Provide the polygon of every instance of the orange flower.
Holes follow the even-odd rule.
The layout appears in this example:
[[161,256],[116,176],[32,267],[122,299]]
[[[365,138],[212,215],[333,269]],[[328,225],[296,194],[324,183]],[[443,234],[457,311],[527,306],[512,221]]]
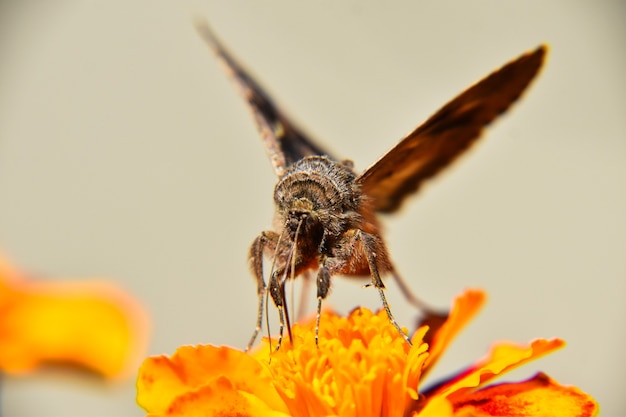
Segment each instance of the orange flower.
[[147,317],[137,303],[119,289],[104,282],[39,281],[27,279],[0,256],[0,371],[14,373],[23,373],[31,370],[43,363],[61,363],[81,366],[107,377],[128,376],[145,348],[147,341]]
[[314,340],[314,322],[293,326],[294,342],[284,341],[280,350],[271,352],[267,340],[260,350],[251,355],[231,348],[206,345],[180,347],[172,357],[160,356],[148,358],[141,367],[137,383],[139,404],[153,416],[418,416],[594,416],[598,407],[592,398],[573,387],[563,387],[542,373],[524,382],[484,386],[502,373],[563,346],[563,341],[538,339],[526,345],[503,343],[496,345],[487,356],[457,376],[425,390],[420,387],[420,382],[464,324],[477,312],[485,298],[482,292],[470,290],[456,299],[448,319],[430,332],[430,347],[424,340],[428,327],[422,326],[412,337],[413,346],[408,345],[390,323],[384,311],[376,314],[360,307],[346,317],[324,312],[318,349]]

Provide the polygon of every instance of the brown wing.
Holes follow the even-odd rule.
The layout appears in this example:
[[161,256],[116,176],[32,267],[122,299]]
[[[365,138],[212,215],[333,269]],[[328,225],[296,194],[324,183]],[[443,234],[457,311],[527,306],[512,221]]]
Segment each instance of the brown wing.
[[538,72],[544,60],[548,48],[543,45],[500,68],[462,93],[442,108],[408,135],[387,153],[358,177],[357,181],[361,184],[363,192],[372,198],[375,210],[387,213],[397,210],[406,197],[416,191],[424,181],[435,175],[464,151],[479,137],[483,127],[487,125],[517,100]]
[[204,21],[198,21],[195,26],[199,33],[216,54],[228,75],[232,78],[239,92],[248,102],[267,153],[270,158],[275,171],[278,176],[282,176],[288,166],[306,156],[315,155],[329,155],[324,150],[316,145],[286,117],[284,113],[278,109],[269,96],[260,86],[223,46]]

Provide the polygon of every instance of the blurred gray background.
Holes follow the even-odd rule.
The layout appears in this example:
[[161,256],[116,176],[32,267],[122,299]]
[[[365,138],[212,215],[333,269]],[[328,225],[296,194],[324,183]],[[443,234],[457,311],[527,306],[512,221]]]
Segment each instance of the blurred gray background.
[[[465,287],[483,287],[491,297],[486,307],[457,340],[437,368],[434,377],[446,375],[479,359],[496,340],[528,341],[536,337],[562,337],[569,343],[565,349],[504,376],[503,380],[522,379],[541,369],[564,384],[574,384],[598,398],[605,415],[623,415],[626,403],[623,394],[626,275],[626,53],[623,3],[574,1],[474,2],[277,1],[177,2],[156,0],[129,2],[0,2],[0,246],[21,266],[52,278],[109,277],[142,301],[154,319],[150,354],[171,353],[182,344],[211,343],[244,347],[253,329],[256,305],[255,286],[246,265],[247,248],[257,234],[271,225],[274,175],[246,108],[193,28],[192,17],[206,17],[223,40],[261,80],[289,113],[336,155],[354,159],[357,169],[364,169],[454,95],[499,66],[545,41],[552,46],[547,66],[531,90],[511,112],[490,129],[485,140],[424,190],[398,215],[385,221],[388,245],[400,271],[425,300],[443,308]],[[56,370],[20,378],[3,376],[1,387],[2,416],[139,416],[145,414],[134,403],[134,382],[104,385]],[[329,303],[344,313],[359,303],[378,309],[376,291],[361,288],[362,283],[336,278]],[[401,324],[412,324],[414,313],[391,282],[387,293]]]

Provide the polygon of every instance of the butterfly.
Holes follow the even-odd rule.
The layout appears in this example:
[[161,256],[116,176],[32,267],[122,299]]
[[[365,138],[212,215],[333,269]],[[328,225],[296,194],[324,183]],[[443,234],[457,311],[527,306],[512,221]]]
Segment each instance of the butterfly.
[[[196,22],[197,30],[216,55],[249,107],[278,180],[274,192],[276,230],[263,231],[252,243],[249,254],[249,262],[257,285],[258,311],[256,326],[247,348],[251,349],[262,327],[264,301],[269,293],[278,311],[280,325],[278,344],[279,349],[285,326],[291,340],[291,328],[285,293],[285,285],[288,280],[316,272],[317,300],[316,343],[318,342],[322,301],[328,296],[332,278],[337,275],[370,279],[369,285],[377,290],[389,320],[410,345],[410,340],[394,318],[384,292],[383,275],[392,275],[408,301],[422,309],[426,308],[400,276],[391,260],[383,239],[378,215],[393,213],[429,179],[451,163],[480,137],[484,127],[505,111],[518,99],[538,73],[545,59],[548,46],[542,45],[506,64],[459,94],[406,136],[382,157],[363,172],[355,172],[351,161],[334,158],[296,126],[223,45],[205,22]],[[264,257],[271,259],[269,281],[264,280]]]

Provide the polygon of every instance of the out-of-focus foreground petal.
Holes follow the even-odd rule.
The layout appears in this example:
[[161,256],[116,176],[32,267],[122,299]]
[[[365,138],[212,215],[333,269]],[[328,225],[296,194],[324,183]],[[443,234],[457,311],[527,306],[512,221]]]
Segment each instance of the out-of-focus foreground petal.
[[118,377],[129,376],[146,349],[149,325],[146,313],[135,300],[113,285],[102,281],[43,281],[27,278],[0,256],[0,370],[10,373],[25,373],[44,363],[55,363],[77,365],[107,377]]

